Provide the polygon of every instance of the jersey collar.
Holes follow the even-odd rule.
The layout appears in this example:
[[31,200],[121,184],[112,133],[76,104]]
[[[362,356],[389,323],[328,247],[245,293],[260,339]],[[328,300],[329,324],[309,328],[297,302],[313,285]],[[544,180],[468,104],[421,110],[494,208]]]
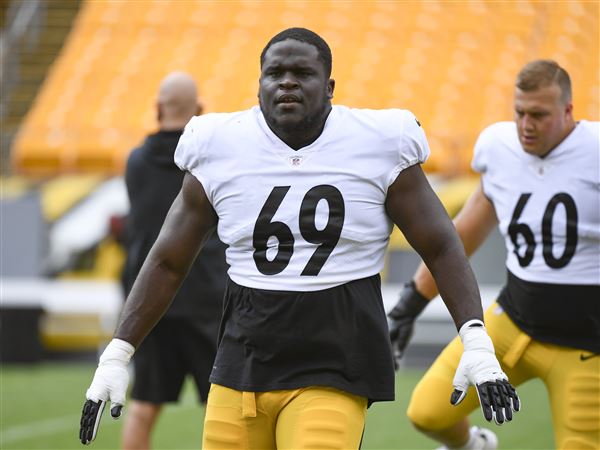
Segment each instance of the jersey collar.
[[290,147],[283,141],[271,130],[266,121],[259,106],[254,106],[252,110],[262,132],[262,136],[268,147],[273,149],[279,153],[280,152],[295,154],[303,154],[310,153],[322,147],[329,139],[338,123],[339,112],[337,106],[332,106],[332,109],[326,120],[324,128],[320,136],[313,142],[309,145],[296,150]]

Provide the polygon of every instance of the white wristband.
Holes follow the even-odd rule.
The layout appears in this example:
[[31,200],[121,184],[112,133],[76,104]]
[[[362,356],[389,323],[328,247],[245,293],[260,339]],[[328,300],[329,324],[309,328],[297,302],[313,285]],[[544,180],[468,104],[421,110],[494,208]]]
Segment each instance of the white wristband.
[[483,321],[476,319],[468,321],[460,327],[459,334],[465,351],[472,350],[482,350],[494,353],[494,347],[491,339],[487,333]]
[[118,361],[123,363],[128,364],[135,351],[135,349],[131,344],[126,341],[117,338],[113,338],[107,346],[102,354],[99,359],[99,365],[102,365],[110,361]]

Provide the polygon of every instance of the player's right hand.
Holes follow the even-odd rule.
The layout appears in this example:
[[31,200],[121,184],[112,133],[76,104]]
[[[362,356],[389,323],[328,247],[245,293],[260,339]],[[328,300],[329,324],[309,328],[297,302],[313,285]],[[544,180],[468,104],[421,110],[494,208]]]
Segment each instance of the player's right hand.
[[521,406],[520,400],[514,388],[509,382],[507,376],[502,370],[495,354],[493,344],[481,320],[475,319],[469,321],[462,325],[459,331],[459,335],[462,341],[464,350],[453,380],[454,389],[450,401],[452,405],[457,405],[465,398],[469,385],[475,385],[483,414],[487,421],[493,420],[499,425],[512,420],[514,412],[519,411]]
[[111,416],[115,419],[119,418],[124,404],[129,380],[129,375],[127,366],[135,350],[131,344],[121,339],[113,339],[102,354],[92,382],[86,393],[86,400],[84,404],[80,424],[80,439],[83,444],[87,445],[95,439],[107,400],[111,402]]
[[414,281],[405,284],[403,289],[400,294],[398,302],[388,314],[388,324],[389,332],[394,358],[395,368],[398,369],[400,360],[402,357],[410,339],[413,333],[414,325],[415,320],[427,305],[429,301],[417,291]]

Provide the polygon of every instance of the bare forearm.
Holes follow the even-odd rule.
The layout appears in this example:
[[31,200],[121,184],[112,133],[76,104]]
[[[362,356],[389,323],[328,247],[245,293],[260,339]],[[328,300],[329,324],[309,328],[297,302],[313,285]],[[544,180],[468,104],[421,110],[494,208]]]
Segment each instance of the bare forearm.
[[[475,277],[459,241],[455,239],[452,244],[445,247],[436,257],[429,261],[429,270],[423,264],[423,270],[428,276],[427,280],[436,292],[439,286],[439,293],[451,314],[458,330],[469,319],[482,319],[483,315],[480,296]],[[422,291],[415,276],[415,282],[420,293],[429,298],[436,296]],[[449,266],[454,269],[449,271]]]
[[170,305],[185,276],[170,269],[150,257],[145,263],[133,286],[129,296],[124,306],[114,337],[127,341],[137,348],[145,337],[163,315]]
[[168,308],[202,246],[214,231],[217,223],[217,217],[206,197],[203,187],[192,175],[186,174],[180,193],[174,202],[166,218],[160,233],[137,277],[120,318],[115,337],[126,341],[137,347]]
[[[430,300],[437,296],[440,291],[429,268],[422,262],[419,266],[413,278],[417,291],[422,295]],[[468,257],[472,255],[477,248],[485,238],[485,236],[483,236],[475,242],[474,242],[472,230],[467,229],[460,221],[455,221],[456,230],[462,242],[460,252]],[[469,265],[469,272],[473,273],[472,271]]]
[[422,285],[416,283],[417,291],[428,298],[434,297],[435,284],[439,287],[442,296],[458,328],[469,319],[482,317],[481,301],[474,275],[470,267],[461,241],[452,222],[449,218],[439,199],[432,190],[420,168],[414,166],[402,172],[390,187],[386,201],[387,213],[403,232],[408,241],[419,254],[433,275],[427,288],[422,290]]

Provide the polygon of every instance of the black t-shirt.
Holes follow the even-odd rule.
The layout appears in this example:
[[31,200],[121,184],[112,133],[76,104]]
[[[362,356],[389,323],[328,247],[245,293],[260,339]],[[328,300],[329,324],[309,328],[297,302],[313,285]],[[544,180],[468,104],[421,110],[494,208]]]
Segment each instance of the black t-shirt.
[[[128,160],[125,179],[131,206],[126,225],[126,236],[127,258],[123,275],[124,290],[128,294],[146,257],[157,238],[165,218],[181,187],[185,173],[174,164],[174,153],[182,130],[179,131],[160,131],[147,137],[142,146],[133,150]],[[227,265],[225,261],[225,246],[215,234],[207,242],[195,262],[165,316],[170,317],[186,317],[210,322],[216,331],[221,316],[223,295],[225,289]]]
[[394,370],[391,347],[381,293],[379,274],[328,289],[309,292],[266,290],[247,288],[229,280],[226,291],[223,318],[219,333],[219,345],[210,381],[241,391],[259,392],[315,386],[329,386],[369,399],[369,403],[394,399]]

